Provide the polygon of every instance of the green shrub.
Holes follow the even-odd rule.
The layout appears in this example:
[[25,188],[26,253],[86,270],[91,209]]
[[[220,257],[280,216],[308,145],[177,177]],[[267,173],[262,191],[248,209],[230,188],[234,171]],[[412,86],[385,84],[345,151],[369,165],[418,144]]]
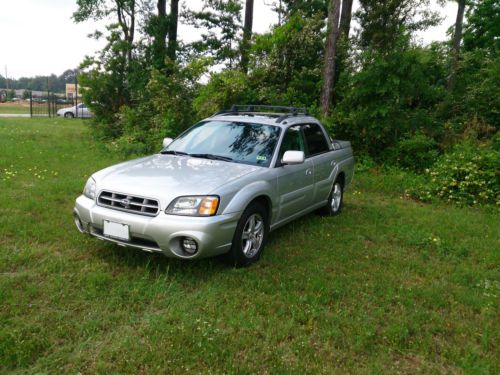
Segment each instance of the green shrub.
[[405,138],[399,141],[396,146],[392,147],[388,150],[388,159],[400,167],[418,172],[421,172],[430,167],[436,160],[438,156],[438,145],[433,139],[421,133],[419,133],[407,138]]
[[376,163],[373,160],[368,154],[364,153],[363,154],[357,155],[355,157],[355,169],[356,173],[362,173],[370,170],[376,167]]
[[409,190],[414,197],[424,200],[431,200],[435,197],[462,205],[473,205],[495,203],[500,204],[500,175],[498,169],[500,162],[500,151],[491,142],[484,144],[477,144],[470,141],[464,141],[455,145],[452,151],[441,156],[431,169],[426,169],[427,181]]
[[193,106],[196,113],[199,118],[204,118],[209,116],[220,110],[226,109],[230,108],[233,104],[254,104],[256,101],[253,93],[249,87],[249,83],[246,76],[243,72],[236,70],[227,70],[223,72],[212,74],[208,83],[200,88],[196,97],[193,102]]
[[410,48],[409,41],[402,38],[395,49],[388,54],[370,50],[361,54],[360,59],[363,68],[352,76],[343,97],[336,105],[328,122],[334,125],[329,128],[337,137],[350,140],[356,150],[369,153],[374,159],[379,159],[387,148],[396,147],[399,141],[407,134],[415,133],[421,130],[430,135],[440,130],[440,123],[436,117],[435,109],[445,93],[442,83],[443,77],[441,66],[442,55],[440,51],[422,48]]

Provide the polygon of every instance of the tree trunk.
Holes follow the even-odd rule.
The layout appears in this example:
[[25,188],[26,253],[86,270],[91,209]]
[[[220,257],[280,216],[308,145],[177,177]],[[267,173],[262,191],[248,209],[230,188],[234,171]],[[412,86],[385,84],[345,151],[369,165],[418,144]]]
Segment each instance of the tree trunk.
[[466,0],[458,0],[458,8],[456,21],[455,26],[451,55],[451,69],[448,81],[448,90],[453,90],[455,83],[458,66],[460,47],[462,36],[463,22],[465,7]]
[[156,29],[153,36],[153,63],[157,69],[162,69],[165,65],[165,59],[167,51],[167,46],[166,42],[168,31],[167,4],[167,0],[157,0],[157,7]]
[[129,37],[128,41],[129,45],[128,53],[128,57],[129,65],[132,60],[133,44],[135,33],[135,1],[132,6],[133,6],[133,8],[130,15],[130,22]]
[[[127,43],[127,50],[123,52],[123,56],[127,58],[128,64],[130,64],[132,57],[133,47],[133,43],[135,35],[135,1],[132,1],[129,8],[125,6],[122,1],[116,0],[116,10],[118,21],[124,35],[124,39]],[[128,15],[128,21],[126,20]]]
[[340,37],[347,39],[349,35],[351,19],[352,17],[352,12],[353,0],[342,0],[342,9],[340,19],[339,29],[339,33]]
[[171,0],[171,3],[169,19],[168,42],[168,48],[167,55],[172,61],[176,61],[177,41],[178,15],[178,10],[179,0]]
[[[335,87],[339,79],[340,75],[344,68],[344,63],[347,56],[349,35],[350,29],[350,25],[352,16],[352,12],[353,0],[342,0],[342,8],[340,17],[339,28],[339,44],[337,48],[335,67],[334,86]],[[336,99],[334,96],[334,101]]]
[[249,56],[248,56],[252,34],[253,20],[253,12],[254,0],[246,0],[245,9],[245,15],[243,31],[243,37],[241,47],[241,67],[245,74],[248,70],[248,60]]
[[335,71],[335,60],[337,45],[339,30],[340,0],[331,0],[328,12],[327,29],[327,37],[325,49],[325,56],[323,76],[323,86],[320,101],[323,115],[327,116],[330,114]]

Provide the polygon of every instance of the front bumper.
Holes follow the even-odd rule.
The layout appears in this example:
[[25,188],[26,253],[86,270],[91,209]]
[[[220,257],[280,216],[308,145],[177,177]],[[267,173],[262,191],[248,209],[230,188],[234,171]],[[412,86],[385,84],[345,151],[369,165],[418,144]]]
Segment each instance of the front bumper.
[[[241,212],[209,217],[195,217],[172,215],[168,215],[161,211],[157,216],[153,217],[119,211],[99,206],[92,200],[82,195],[76,199],[74,210],[75,223],[80,231],[91,235],[100,239],[116,243],[122,246],[132,247],[151,252],[160,252],[169,257],[194,259],[218,255],[229,251],[233,237]],[[108,237],[103,234],[104,220],[129,225],[130,241],[125,241]],[[198,250],[194,255],[190,255],[182,250],[181,241],[184,237],[194,238],[198,245]]]

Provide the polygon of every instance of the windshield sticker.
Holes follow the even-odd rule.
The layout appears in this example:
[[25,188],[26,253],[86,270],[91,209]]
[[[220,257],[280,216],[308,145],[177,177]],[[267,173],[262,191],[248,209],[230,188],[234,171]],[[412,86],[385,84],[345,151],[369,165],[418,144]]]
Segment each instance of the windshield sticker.
[[265,156],[260,155],[256,157],[257,160],[262,161],[266,161],[267,159],[267,157]]

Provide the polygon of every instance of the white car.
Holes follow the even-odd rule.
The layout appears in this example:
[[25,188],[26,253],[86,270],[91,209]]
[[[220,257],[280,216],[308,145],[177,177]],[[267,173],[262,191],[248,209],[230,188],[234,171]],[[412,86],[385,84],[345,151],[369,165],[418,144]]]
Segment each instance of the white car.
[[76,106],[70,107],[66,107],[58,110],[57,112],[57,116],[65,117],[68,118],[72,118],[76,117],[81,118],[89,118],[93,116],[93,115],[88,108],[84,103],[81,103]]

